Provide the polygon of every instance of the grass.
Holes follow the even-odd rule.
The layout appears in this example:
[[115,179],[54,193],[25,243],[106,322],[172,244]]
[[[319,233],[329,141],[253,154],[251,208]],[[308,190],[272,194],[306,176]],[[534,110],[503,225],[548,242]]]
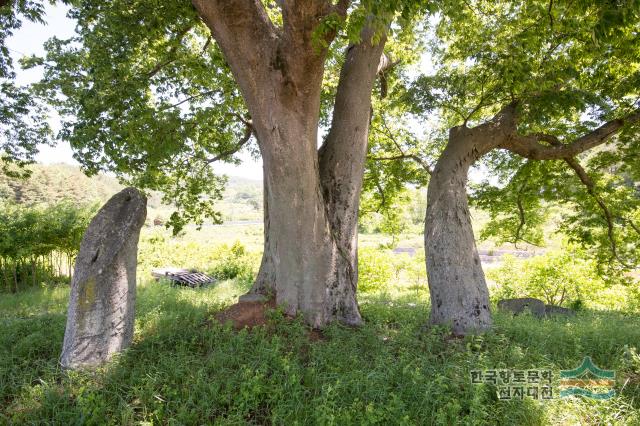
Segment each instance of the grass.
[[[305,327],[299,320],[291,321],[274,311],[267,327],[236,333],[230,327],[209,321],[212,315],[233,301],[248,285],[229,280],[210,288],[196,290],[175,288],[149,281],[139,286],[135,340],[134,345],[99,371],[63,373],[57,364],[64,332],[67,288],[36,289],[15,295],[3,294],[0,300],[0,424],[301,424],[500,424],[528,425],[549,424],[640,424],[640,360],[631,349],[640,345],[640,318],[616,312],[586,311],[571,319],[539,320],[528,316],[510,317],[496,313],[494,331],[484,335],[452,340],[444,328],[425,326],[428,310],[424,291],[409,288],[399,291],[389,289],[361,296],[361,308],[366,324],[356,330],[333,325],[326,329],[322,340],[310,341]],[[470,384],[471,369],[509,368],[514,369],[549,368],[555,372],[576,367],[587,354],[601,367],[617,370],[617,396],[606,402],[575,398],[546,401],[499,401],[494,386]]]

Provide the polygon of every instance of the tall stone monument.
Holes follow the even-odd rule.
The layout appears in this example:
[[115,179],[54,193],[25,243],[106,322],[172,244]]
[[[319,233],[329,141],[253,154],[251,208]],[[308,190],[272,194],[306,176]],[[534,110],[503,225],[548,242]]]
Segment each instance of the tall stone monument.
[[137,251],[140,232],[146,217],[146,196],[134,188],[126,188],[114,196],[103,206],[92,220],[83,237],[74,270],[61,361],[63,368],[71,369],[96,366],[106,361],[114,354],[128,347],[132,342],[135,314]]

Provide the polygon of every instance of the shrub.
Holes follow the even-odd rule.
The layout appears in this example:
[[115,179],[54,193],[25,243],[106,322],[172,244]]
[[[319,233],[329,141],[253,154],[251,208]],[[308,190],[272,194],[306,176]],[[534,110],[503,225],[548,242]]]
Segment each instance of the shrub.
[[612,288],[607,289],[607,283],[599,276],[596,262],[590,259],[586,259],[578,249],[568,247],[566,250],[549,252],[543,255],[525,260],[518,260],[511,256],[505,256],[503,265],[488,271],[487,276],[499,285],[493,296],[499,299],[518,297],[532,297],[542,299],[548,304],[570,306],[576,308],[584,304],[590,307],[612,307],[620,300],[619,291]]
[[4,282],[3,287],[8,290],[15,291],[27,285],[50,284],[56,282],[65,282],[71,274],[72,266],[85,230],[91,218],[97,209],[97,206],[77,206],[67,201],[47,206],[28,207],[6,204],[0,206],[0,282]]
[[214,245],[197,242],[187,242],[172,238],[167,238],[160,232],[156,232],[147,237],[142,238],[139,247],[139,270],[141,276],[148,276],[152,268],[166,267],[170,266],[204,271],[210,274],[218,280],[237,279],[244,282],[252,281],[259,267],[260,259],[260,254],[247,252],[245,247],[241,243],[237,242],[230,246],[226,244]]
[[216,265],[210,270],[213,276],[220,280],[237,278],[243,281],[248,281],[253,280],[255,267],[255,256],[248,255],[245,248],[240,242],[235,242],[230,248],[225,245],[218,247],[220,256]]
[[358,250],[358,290],[364,292],[379,290],[387,286],[394,274],[394,266],[390,251],[368,248],[363,248]]

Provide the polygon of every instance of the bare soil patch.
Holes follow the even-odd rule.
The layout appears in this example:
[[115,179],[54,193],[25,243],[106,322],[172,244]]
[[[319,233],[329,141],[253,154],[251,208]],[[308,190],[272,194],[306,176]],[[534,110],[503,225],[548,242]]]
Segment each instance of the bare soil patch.
[[[259,326],[264,326],[268,324],[268,311],[277,308],[275,300],[272,299],[265,302],[239,302],[225,309],[214,316],[214,320],[222,324],[229,322],[232,323],[234,330],[238,331],[248,327],[249,330]],[[309,340],[313,342],[326,340],[326,338],[320,329],[309,329],[308,334]]]

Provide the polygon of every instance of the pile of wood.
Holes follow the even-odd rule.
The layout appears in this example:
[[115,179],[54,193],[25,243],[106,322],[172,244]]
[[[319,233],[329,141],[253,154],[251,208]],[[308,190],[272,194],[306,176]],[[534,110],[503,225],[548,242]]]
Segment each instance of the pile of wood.
[[193,270],[174,268],[160,268],[158,269],[153,269],[151,273],[156,280],[165,279],[169,280],[174,285],[187,286],[192,288],[196,288],[205,285],[210,284],[215,282],[215,279],[203,273]]

